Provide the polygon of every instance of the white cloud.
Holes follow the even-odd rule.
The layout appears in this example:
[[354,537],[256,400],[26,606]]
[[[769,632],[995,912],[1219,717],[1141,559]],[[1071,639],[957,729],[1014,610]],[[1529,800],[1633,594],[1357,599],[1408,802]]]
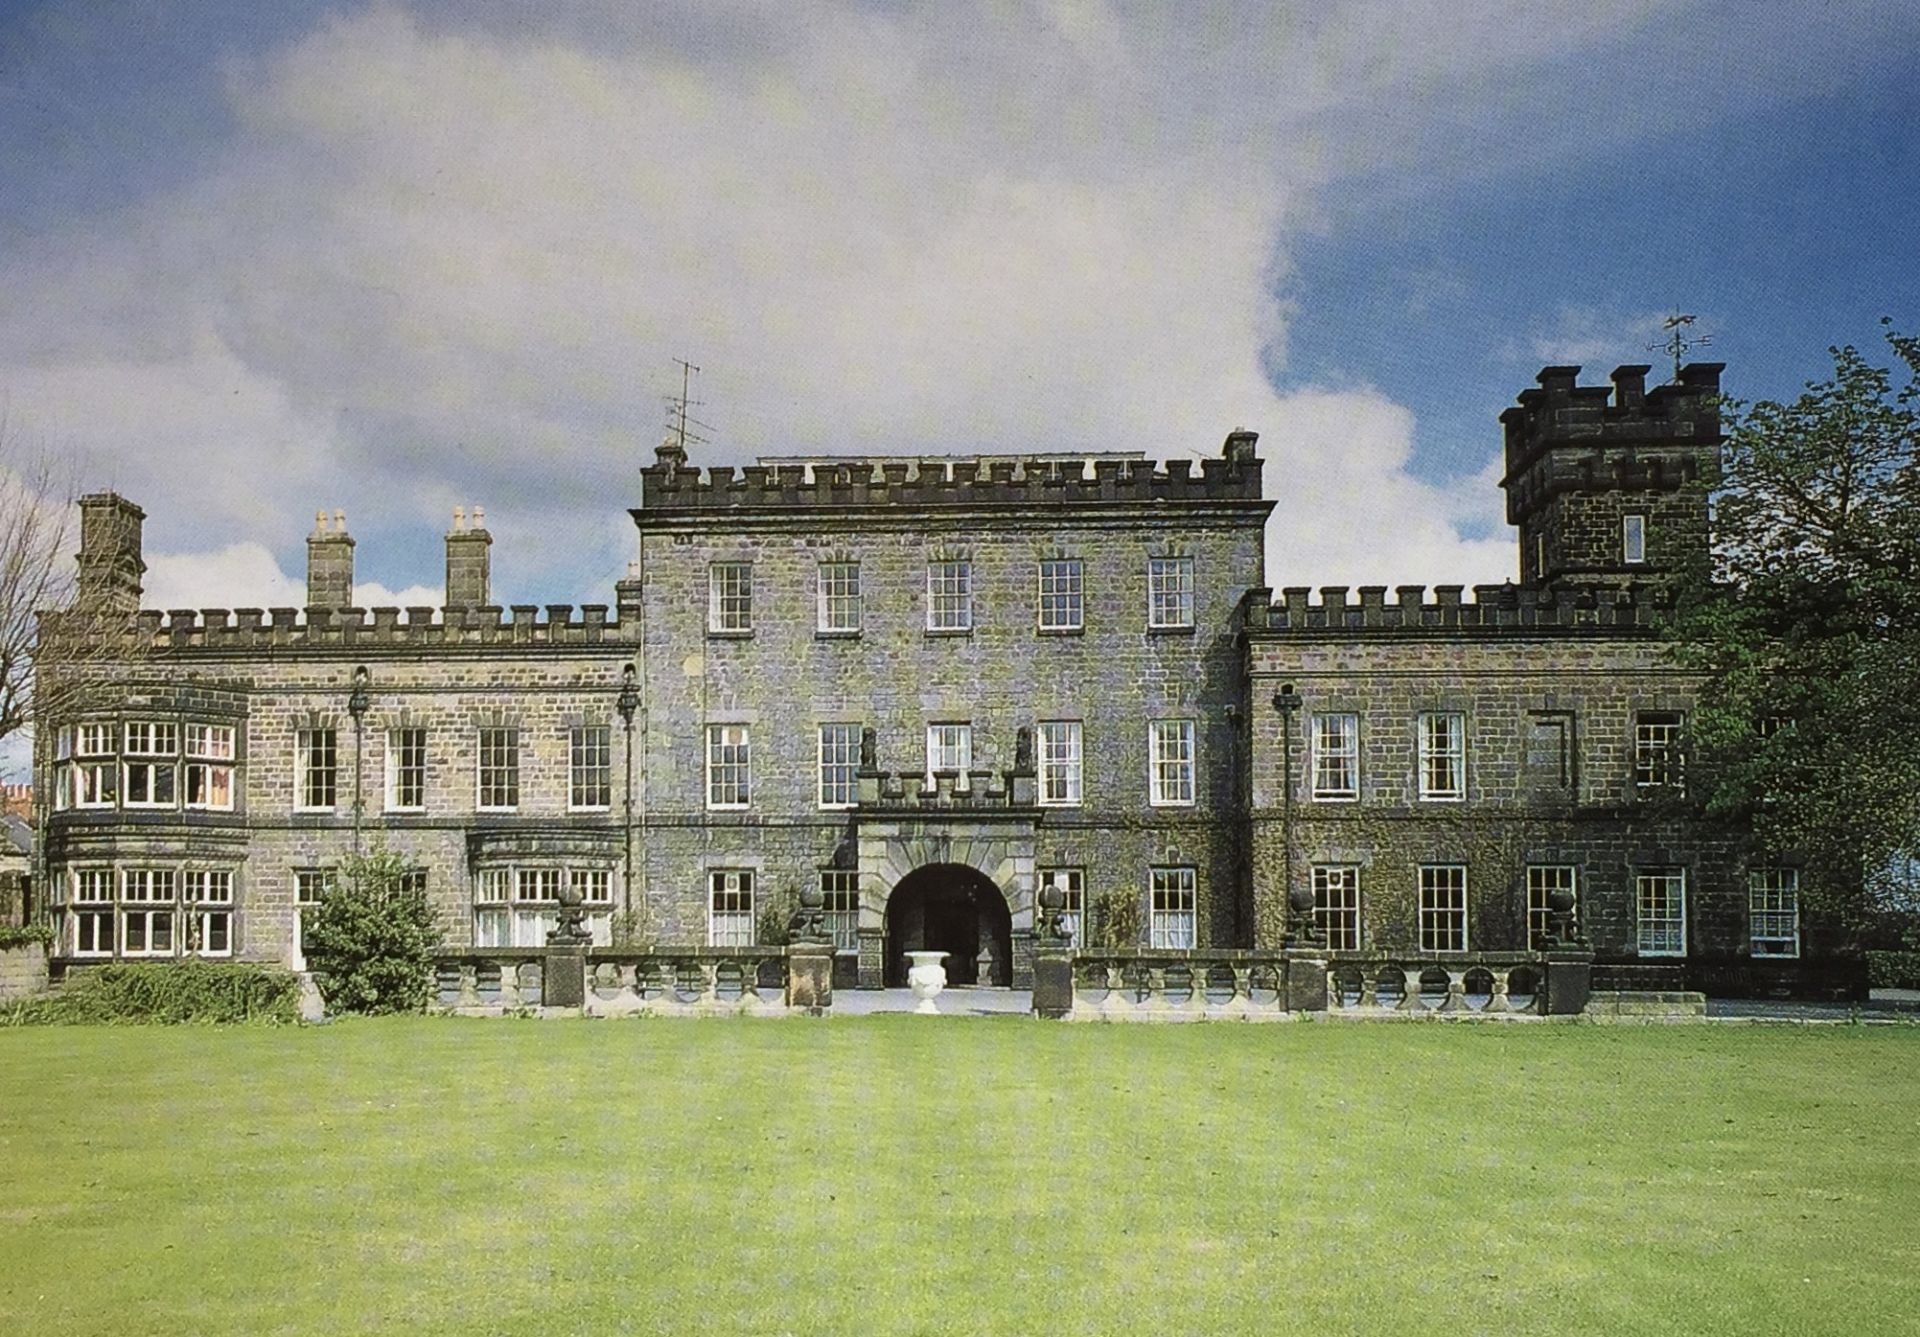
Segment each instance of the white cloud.
[[[332,17],[283,50],[229,70],[236,133],[202,174],[165,193],[45,236],[0,260],[0,388],[71,447],[93,484],[118,486],[148,507],[154,603],[269,604],[297,587],[274,559],[317,506],[349,508],[367,537],[437,530],[451,505],[483,499],[495,515],[503,598],[603,600],[631,537],[622,515],[657,436],[672,355],[696,360],[717,463],[766,452],[1140,447],[1160,455],[1209,452],[1240,422],[1293,454],[1275,546],[1289,577],[1330,582],[1388,570],[1409,580],[1470,581],[1512,558],[1456,493],[1409,472],[1414,425],[1373,392],[1274,393],[1265,372],[1284,363],[1286,242],[1339,172],[1495,157],[1515,145],[1556,152],[1622,111],[1622,83],[1570,95],[1566,68],[1640,72],[1680,58],[1728,62],[1727,46],[1638,40],[1673,19],[1663,0],[1609,0],[1571,15],[1532,3],[1436,8],[1353,3],[1210,13],[1089,3],[878,8],[856,4],[618,5],[546,5],[535,29],[521,7],[415,13],[394,3]],[[397,584],[430,574],[379,566]]]
[[[285,574],[274,554],[263,545],[249,540],[212,551],[177,553],[149,553],[142,603],[146,608],[165,609],[302,607],[306,601],[305,577]],[[412,585],[396,591],[378,582],[355,582],[354,603],[361,608],[441,605],[442,588]]]

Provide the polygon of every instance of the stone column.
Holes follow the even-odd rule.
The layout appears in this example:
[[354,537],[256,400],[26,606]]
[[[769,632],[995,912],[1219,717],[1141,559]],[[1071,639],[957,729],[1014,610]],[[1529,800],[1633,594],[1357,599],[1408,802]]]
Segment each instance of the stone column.
[[1063,918],[1064,894],[1050,883],[1040,891],[1036,930],[1029,937],[1032,965],[1032,1009],[1037,1016],[1047,1019],[1061,1019],[1070,1015],[1074,1006],[1073,953]]
[[559,925],[548,933],[541,1003],[543,1007],[562,1008],[583,1008],[585,1004],[586,956],[592,934],[585,928],[580,891],[570,883],[559,892]]
[[1547,1015],[1570,1016],[1584,1012],[1590,997],[1593,954],[1590,950],[1555,948],[1548,951],[1542,980],[1545,1002],[1543,1010]]
[[1284,1006],[1288,1012],[1323,1013],[1328,1008],[1327,959],[1316,954],[1287,955],[1284,970],[1285,991]]

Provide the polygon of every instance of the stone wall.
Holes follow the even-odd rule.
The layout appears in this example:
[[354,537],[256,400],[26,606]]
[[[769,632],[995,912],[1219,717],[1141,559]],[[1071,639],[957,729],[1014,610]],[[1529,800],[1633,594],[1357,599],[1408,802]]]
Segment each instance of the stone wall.
[[25,997],[44,992],[48,988],[49,978],[47,949],[38,943],[19,947],[0,949],[0,1000]]

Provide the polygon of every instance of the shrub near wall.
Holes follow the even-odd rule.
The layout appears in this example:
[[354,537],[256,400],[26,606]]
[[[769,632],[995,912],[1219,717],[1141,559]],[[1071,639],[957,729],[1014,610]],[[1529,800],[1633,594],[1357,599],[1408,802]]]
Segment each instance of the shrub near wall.
[[192,961],[109,964],[72,970],[60,988],[52,994],[0,1004],[0,1025],[293,1022],[297,1016],[298,985],[294,976],[276,966]]
[[1868,964],[1869,982],[1872,988],[1920,989],[1920,951],[1868,951],[1866,955]]

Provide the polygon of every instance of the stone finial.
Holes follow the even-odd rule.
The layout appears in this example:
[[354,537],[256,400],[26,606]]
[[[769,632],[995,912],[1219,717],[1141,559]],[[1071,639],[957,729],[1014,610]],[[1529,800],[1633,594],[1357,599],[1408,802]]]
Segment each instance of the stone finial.
[[336,531],[342,534],[347,532],[346,518],[343,510],[337,508],[334,512],[334,526]]
[[328,530],[328,513],[325,509],[316,510],[314,534],[325,534]]
[[874,772],[878,770],[877,761],[877,730],[870,725],[862,728],[860,746],[860,766],[863,771]]
[[464,506],[454,506],[452,516],[452,532],[464,532],[466,527],[466,515]]
[[1016,742],[1013,772],[1024,775],[1034,773],[1033,732],[1029,726],[1019,726],[1016,731]]
[[477,504],[472,507],[473,528],[477,530],[485,529],[485,511],[483,506]]

